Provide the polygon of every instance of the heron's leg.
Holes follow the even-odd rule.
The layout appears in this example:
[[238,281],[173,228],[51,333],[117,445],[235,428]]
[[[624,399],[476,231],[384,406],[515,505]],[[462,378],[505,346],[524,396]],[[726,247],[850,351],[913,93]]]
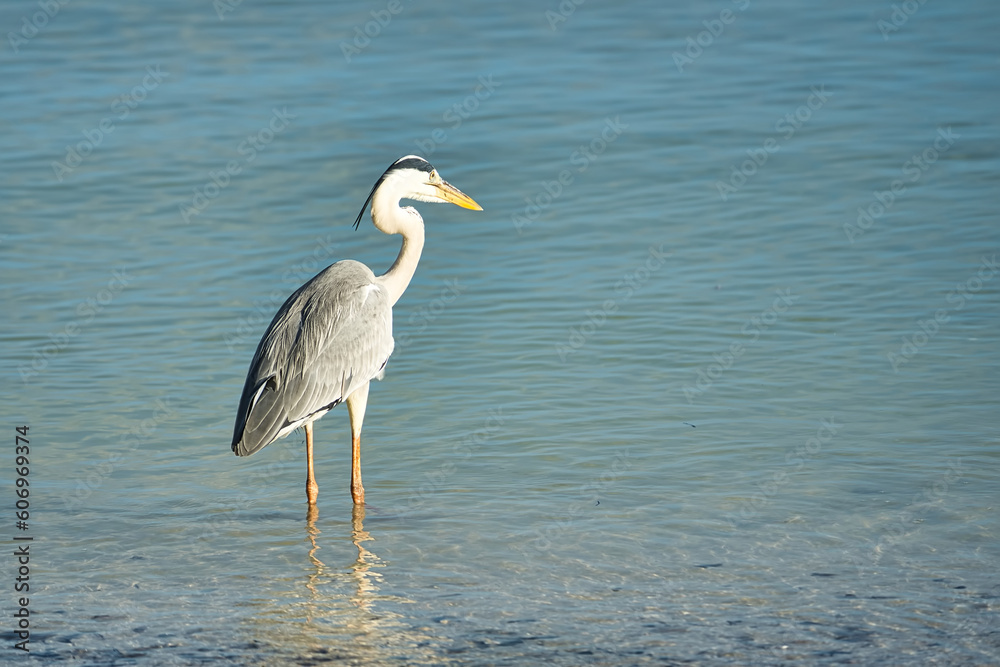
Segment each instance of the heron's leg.
[[306,487],[307,499],[310,506],[314,506],[318,496],[318,486],[315,480],[314,474],[313,457],[313,426],[311,422],[305,425],[307,461],[307,476]]
[[364,491],[361,478],[360,457],[360,438],[368,397],[370,383],[366,383],[354,391],[346,400],[350,418],[352,437],[352,459],[351,492],[354,503],[358,505],[364,505]]

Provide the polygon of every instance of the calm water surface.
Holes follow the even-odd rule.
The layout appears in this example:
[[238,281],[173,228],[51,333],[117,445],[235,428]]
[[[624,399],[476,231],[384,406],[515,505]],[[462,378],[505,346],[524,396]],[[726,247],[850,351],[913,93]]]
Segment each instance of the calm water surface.
[[[19,654],[9,612],[2,624],[4,662],[93,665],[304,664],[1000,664],[1000,427],[1000,298],[998,15],[986,2],[918,3],[843,3],[821,7],[791,2],[603,3],[505,3],[173,3],[163,6],[69,3],[47,17],[34,2],[4,4],[0,97],[0,284],[3,324],[6,537],[31,536],[31,653]],[[400,246],[368,225],[350,227],[372,183],[390,162],[407,153],[421,153],[486,210],[422,205],[429,239],[416,277],[395,311],[397,349],[368,406],[363,455],[368,508],[351,514],[347,411],[337,410],[317,424],[319,512],[305,515],[303,436],[299,432],[246,460],[231,456],[231,429],[246,368],[269,318],[288,294],[327,264],[350,256],[384,272]],[[14,528],[14,427],[31,427],[29,530]],[[17,574],[10,556],[1,562],[5,589]]]

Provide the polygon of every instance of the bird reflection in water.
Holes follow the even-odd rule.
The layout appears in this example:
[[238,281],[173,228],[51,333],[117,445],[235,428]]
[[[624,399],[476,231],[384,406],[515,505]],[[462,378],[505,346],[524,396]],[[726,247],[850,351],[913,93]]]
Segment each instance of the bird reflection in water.
[[[305,624],[299,624],[297,629],[307,655],[330,656],[331,646],[336,646],[337,654],[363,664],[383,664],[391,656],[405,655],[409,664],[436,664],[430,645],[433,639],[423,632],[415,631],[395,609],[401,604],[413,604],[412,600],[398,595],[386,581],[382,569],[389,564],[367,548],[376,539],[364,528],[365,506],[357,503],[354,507],[349,535],[346,525],[338,522],[334,525],[341,527],[336,537],[331,535],[332,526],[327,525],[324,545],[316,505],[309,506],[306,517],[306,534],[309,544],[307,572],[304,584],[309,593],[307,600],[299,600],[298,608],[305,607]],[[354,563],[329,566],[320,557],[323,547],[327,546],[326,560],[343,556],[338,537],[347,535],[358,552]],[[388,586],[390,590],[388,594],[383,590]],[[303,620],[300,611],[297,619]]]
[[[351,539],[358,551],[357,559],[351,566],[351,575],[355,582],[355,593],[348,599],[360,609],[370,613],[378,588],[376,583],[382,579],[382,574],[374,568],[385,567],[385,562],[363,545],[374,540],[364,528],[365,507],[362,503],[353,506]],[[321,548],[317,541],[321,532],[316,525],[318,517],[318,509],[316,505],[310,505],[307,512],[306,530],[311,546],[308,556],[315,569],[308,576],[306,586],[316,599],[321,596],[317,586],[320,580],[328,576],[328,568],[316,554]]]

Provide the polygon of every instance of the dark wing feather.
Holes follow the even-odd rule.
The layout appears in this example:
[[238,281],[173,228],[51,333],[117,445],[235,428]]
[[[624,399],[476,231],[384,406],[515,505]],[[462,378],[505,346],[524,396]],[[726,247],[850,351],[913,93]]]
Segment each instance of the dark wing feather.
[[232,448],[237,455],[248,456],[305,423],[320,416],[347,398],[353,391],[380,374],[393,350],[391,305],[385,292],[376,282],[374,274],[363,263],[347,260],[328,267],[291,295],[278,311],[259,344],[247,376],[236,419]]

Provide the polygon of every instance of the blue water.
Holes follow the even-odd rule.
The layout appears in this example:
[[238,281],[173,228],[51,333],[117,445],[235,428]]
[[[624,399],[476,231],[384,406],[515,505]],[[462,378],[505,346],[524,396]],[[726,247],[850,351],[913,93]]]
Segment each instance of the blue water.
[[[987,2],[840,3],[823,7],[787,2],[461,4],[412,2],[267,4],[243,2],[47,6],[19,0],[0,7],[0,280],[6,449],[3,494],[8,538],[31,536],[30,654],[14,649],[16,621],[5,612],[3,662],[27,664],[634,664],[1000,664],[999,373],[1000,294],[998,16]],[[428,241],[414,281],[395,309],[396,351],[368,403],[362,457],[368,508],[351,512],[347,411],[336,410],[316,424],[319,516],[306,515],[301,432],[241,460],[228,449],[244,375],[260,335],[284,298],[328,263],[350,257],[383,272],[400,243],[353,219],[386,165],[407,153],[421,153],[485,211],[421,204]],[[27,531],[14,527],[15,426],[30,426],[30,519]],[[0,567],[12,614],[17,564],[8,556]]]

